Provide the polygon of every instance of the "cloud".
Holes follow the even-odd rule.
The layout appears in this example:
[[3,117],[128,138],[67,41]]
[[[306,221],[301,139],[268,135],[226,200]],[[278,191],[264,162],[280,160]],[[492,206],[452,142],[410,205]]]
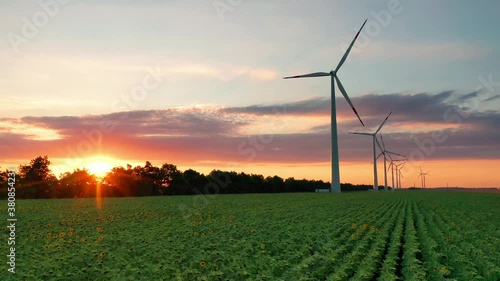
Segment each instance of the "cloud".
[[[392,111],[392,115],[389,120],[390,123],[410,127],[414,124],[425,127],[455,127],[454,116],[458,114],[460,118],[465,119],[462,115],[482,116],[478,110],[486,100],[482,100],[483,92],[473,92],[465,94],[461,94],[454,91],[445,91],[435,94],[426,93],[408,94],[397,93],[382,95],[370,94],[359,97],[352,97],[351,100],[368,128],[378,127],[387,114]],[[230,107],[222,109],[225,113],[238,114],[245,114],[257,116],[276,116],[315,117],[330,117],[330,99],[321,97],[294,102],[286,103],[253,105],[241,107]],[[338,123],[344,128],[358,128],[358,122],[350,107],[343,97],[336,97]],[[470,117],[468,122],[473,121]]]
[[270,68],[256,67],[242,64],[213,62],[207,59],[192,57],[170,59],[153,55],[145,57],[127,54],[112,54],[108,53],[90,57],[86,55],[75,56],[71,54],[49,53],[45,55],[30,55],[20,62],[3,55],[0,51],[0,56],[13,64],[10,76],[16,78],[28,76],[51,83],[53,79],[59,80],[63,77],[73,77],[77,74],[83,75],[85,79],[96,81],[102,80],[103,76],[119,79],[125,75],[132,76],[144,73],[149,68],[158,67],[162,75],[169,79],[179,79],[189,77],[203,77],[225,81],[243,77],[252,80],[273,80],[279,75],[276,71]]
[[52,130],[43,126],[39,126],[32,124],[27,123],[20,120],[9,118],[2,118],[0,121],[0,135],[7,135],[11,134],[17,136],[24,136],[24,138],[32,140],[56,140],[62,137],[54,130]]
[[193,76],[204,77],[224,81],[228,81],[239,78],[245,78],[253,80],[272,80],[279,76],[277,72],[271,69],[261,68],[255,68],[243,66],[231,65],[225,64],[223,65],[203,63],[194,63],[174,62],[170,62],[161,67],[162,74],[167,78],[174,78],[178,79],[182,78],[186,78],[186,76]]
[[495,100],[500,99],[500,95],[497,95],[490,97],[484,100],[486,102],[494,101]]
[[108,114],[83,116],[79,117],[73,116],[49,117],[25,117],[18,119],[21,123],[57,131],[62,135],[69,137],[80,134],[85,130],[90,131],[106,124],[113,127],[113,134],[118,135],[140,136],[149,135],[160,135],[180,137],[183,136],[212,136],[232,134],[242,125],[248,122],[236,116],[225,116],[217,113],[217,109],[200,109],[192,108],[190,109],[141,110],[120,112]]
[[[370,94],[359,97],[352,97],[351,100],[364,121],[368,124],[376,123],[380,123],[385,116],[391,111],[394,113],[390,120],[397,120],[397,122],[411,122],[442,123],[444,113],[467,99],[451,91],[445,91],[434,95],[425,93],[407,95],[398,93],[383,95]],[[271,116],[279,114],[286,116],[309,117],[316,117],[321,116],[326,117],[330,116],[330,98],[319,97],[295,102],[268,105],[264,104],[241,107],[231,107],[223,109],[225,112],[230,113],[248,114],[258,116],[269,115]],[[343,97],[338,97],[336,102],[337,108],[336,110],[339,123],[344,123],[349,126],[356,127],[358,122],[350,107]],[[449,101],[455,97],[458,99],[455,103]]]
[[456,42],[428,42],[414,43],[416,42],[407,43],[388,41],[381,41],[377,40],[377,42],[372,42],[366,47],[359,50],[354,50],[354,52],[363,53],[363,56],[365,56],[379,60],[395,60],[399,61],[404,60],[431,60],[434,62],[444,62],[470,60],[481,59],[487,57],[492,51],[490,47],[476,43]]
[[278,104],[267,105],[263,104],[259,105],[254,105],[242,107],[229,107],[224,109],[225,112],[230,113],[239,113],[257,115],[276,115],[277,113],[289,115],[300,115],[317,116],[330,114],[330,98],[319,98],[314,98],[306,100],[294,102]]
[[276,71],[268,69],[243,69],[241,71],[243,75],[247,75],[254,79],[259,80],[271,80],[275,79],[278,75]]
[[[311,163],[328,162],[330,158],[330,125],[328,121],[330,101],[324,97],[288,103],[219,108],[214,107],[200,108],[171,108],[159,110],[141,110],[97,115],[77,116],[5,118],[0,120],[0,146],[6,159],[30,158],[47,154],[52,157],[66,158],[90,156],[100,153],[104,153],[127,159],[160,160],[175,163],[188,163],[214,161],[227,162]],[[410,94],[365,95],[352,100],[368,127],[362,129],[346,102],[338,103],[339,116],[351,116],[339,119],[338,133],[341,161],[367,161],[371,156],[371,139],[347,133],[350,131],[371,131],[377,127],[390,110],[394,111],[383,130],[385,143],[391,150],[408,155],[422,152],[426,159],[500,159],[500,111],[480,112],[474,108],[474,100],[481,100],[481,93],[458,94],[452,90],[435,94],[424,93]],[[270,122],[270,118],[278,120],[286,120],[294,131],[273,131],[272,127],[267,131],[263,130],[257,135],[248,135],[252,126],[263,126]],[[21,128],[33,128],[54,132],[59,138],[45,139],[32,137],[31,133]],[[305,119],[314,121],[306,128],[300,124]],[[102,124],[112,126],[112,130],[103,130]]]

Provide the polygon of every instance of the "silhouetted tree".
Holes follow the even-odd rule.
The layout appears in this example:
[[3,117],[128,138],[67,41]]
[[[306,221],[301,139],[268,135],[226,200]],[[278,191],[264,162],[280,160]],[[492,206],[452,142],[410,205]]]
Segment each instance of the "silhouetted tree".
[[132,169],[131,165],[127,164],[127,168],[121,167],[115,167],[103,178],[102,183],[103,187],[102,190],[104,191],[103,196],[116,197],[132,196],[136,196],[135,191],[139,188],[137,187],[138,183],[137,182],[139,178],[135,175]]
[[0,170],[0,186],[3,187],[7,182],[8,181],[7,170],[3,171]]
[[[86,169],[79,169],[62,174],[59,181],[49,169],[50,163],[47,156],[32,159],[29,165],[20,165],[19,174],[16,178],[17,196],[21,198],[44,198],[57,197],[61,198],[90,197],[96,196],[97,187],[101,186],[100,195],[104,197],[173,195],[188,195],[204,193],[218,193],[225,194],[246,193],[313,192],[317,189],[330,189],[330,183],[321,181],[303,179],[299,180],[292,177],[285,180],[279,176],[267,177],[257,174],[247,174],[242,172],[214,170],[206,176],[192,169],[180,172],[174,164],[165,163],[161,167],[157,167],[146,161],[145,165],[132,168],[128,163],[126,167],[114,167],[99,183],[94,175],[90,174]],[[345,183],[341,185],[342,191],[357,191],[373,189],[371,185],[354,185]],[[5,195],[7,190],[4,186],[7,179],[7,172],[0,172],[0,194]]]
[[86,197],[95,197],[96,193],[97,181],[95,176],[90,174],[86,169],[81,170],[77,169],[72,172],[73,173],[67,172],[61,176],[57,190],[57,197],[62,198],[70,198],[77,197],[81,198]]
[[250,178],[250,185],[254,187],[252,191],[250,192],[257,193],[262,193],[267,192],[267,186],[265,185],[265,181],[263,176],[258,174],[251,174],[249,180]]
[[139,189],[135,193],[136,196],[151,196],[156,195],[163,194],[164,188],[162,185],[162,171],[160,168],[153,166],[148,160],[144,167],[136,166],[133,170],[133,174],[137,177],[136,181],[139,180],[136,184]]
[[3,171],[0,170],[0,195],[2,199],[6,198],[8,194],[8,190],[10,186],[8,185],[8,181],[7,170]]
[[202,174],[192,169],[188,169],[182,173],[183,180],[184,184],[188,186],[191,190],[191,194],[195,193],[199,193],[197,192],[193,192],[193,189],[195,189],[202,193],[204,192],[204,187],[208,182],[207,178]]
[[185,184],[183,179],[182,174],[175,165],[166,163],[161,166],[162,180],[162,184],[166,189],[166,194],[171,195],[186,195],[191,194],[191,189]]
[[19,178],[18,194],[20,198],[50,198],[55,194],[52,194],[54,186],[57,186],[57,178],[52,173],[49,167],[51,163],[46,155],[45,157],[40,156],[30,161],[30,165],[20,165],[19,172],[20,180]]
[[373,189],[373,186],[371,185],[355,185],[348,183],[342,183],[341,185],[341,189],[343,192],[356,191],[365,191]]
[[281,177],[277,176],[273,176],[273,177],[268,176],[266,179],[266,182],[268,186],[268,192],[272,192],[274,193],[279,192],[283,192],[284,190],[284,181]]
[[237,189],[235,185],[233,185],[232,179],[234,180],[236,173],[234,172],[227,172],[219,170],[214,170],[209,173],[210,174],[206,177],[209,184],[218,186],[219,192],[219,193],[224,194],[232,194],[237,193]]

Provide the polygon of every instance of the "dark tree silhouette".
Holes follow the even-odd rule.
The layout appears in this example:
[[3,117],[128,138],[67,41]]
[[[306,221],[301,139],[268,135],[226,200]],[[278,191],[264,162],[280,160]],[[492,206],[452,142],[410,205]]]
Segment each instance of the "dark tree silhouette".
[[51,163],[46,156],[40,156],[30,161],[30,165],[20,165],[19,170],[19,175],[18,196],[21,198],[52,198],[54,189],[57,185],[57,178],[52,173],[49,167]]
[[[278,176],[267,177],[257,174],[248,174],[241,172],[214,170],[206,176],[192,169],[180,172],[174,164],[165,163],[161,167],[157,167],[146,161],[145,165],[132,168],[128,163],[126,167],[115,167],[100,181],[86,169],[79,169],[62,174],[59,180],[53,175],[49,168],[50,162],[47,156],[32,159],[29,165],[20,166],[16,192],[19,198],[48,198],[55,197],[59,198],[92,197],[99,195],[103,197],[142,196],[173,195],[220,194],[255,193],[304,192],[313,192],[317,189],[330,189],[330,183],[321,181],[303,179],[299,180],[292,177],[285,180]],[[341,184],[342,191],[358,191],[372,189],[371,185],[363,185]],[[6,172],[0,172],[0,193],[5,196],[7,189],[5,183],[7,179]]]
[[162,181],[163,177],[162,176],[162,171],[160,168],[153,166],[148,160],[144,167],[136,166],[133,170],[133,175],[137,178],[136,181],[138,180],[137,186],[139,187],[136,194],[138,196],[150,196],[159,195],[164,193],[164,189]]
[[272,192],[274,193],[279,192],[283,192],[284,190],[284,181],[281,177],[277,176],[273,176],[273,177],[268,176],[266,179],[267,186],[268,192]]
[[8,181],[7,170],[4,171],[0,170],[0,186],[3,187],[7,182]]
[[[208,182],[207,178],[202,174],[192,169],[187,169],[189,170],[184,171],[182,175],[183,180],[184,184],[191,188],[192,189],[203,190],[205,186]],[[191,190],[191,194],[196,193]]]
[[218,170],[213,170],[207,177],[210,183],[210,184],[214,184],[218,186],[219,188],[219,192],[223,194],[233,194],[238,193],[238,188],[237,190],[238,184],[236,183],[235,185],[234,181],[236,180],[237,174],[236,172],[230,172]]
[[166,189],[166,194],[171,195],[187,195],[192,194],[191,188],[185,184],[183,179],[182,174],[175,165],[166,163],[161,166],[162,178],[162,184]]
[[86,197],[95,197],[96,193],[97,181],[94,175],[89,174],[88,170],[84,169],[82,170],[78,169],[71,172],[73,173],[68,172],[64,173],[60,178],[56,193],[58,198],[70,198],[77,197],[81,198]]
[[102,196],[117,197],[131,196],[135,196],[135,191],[139,188],[137,187],[139,178],[135,176],[133,171],[131,165],[127,165],[126,169],[122,167],[115,167],[102,179],[103,191]]

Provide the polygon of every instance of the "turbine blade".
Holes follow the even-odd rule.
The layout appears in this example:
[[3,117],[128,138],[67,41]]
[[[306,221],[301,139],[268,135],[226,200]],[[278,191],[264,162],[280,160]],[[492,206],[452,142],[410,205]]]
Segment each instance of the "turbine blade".
[[402,162],[404,163],[396,164],[397,167],[402,166],[402,167],[398,169],[401,169],[404,165],[405,163],[406,165],[406,162]]
[[388,171],[390,171],[392,166],[391,167],[392,163],[393,162],[391,162],[388,167],[387,170]]
[[373,134],[367,133],[352,132],[349,132],[349,134],[364,135],[369,136],[373,136]]
[[379,127],[375,133],[375,134],[379,132],[385,123],[388,119],[389,117],[392,113],[392,110],[384,120],[383,122]]
[[367,19],[366,19],[354,38],[346,51],[343,56],[336,68],[335,70],[335,74],[338,71],[343,64],[347,58],[354,44],[360,33],[367,21]]
[[[364,124],[356,110],[346,92],[345,89],[341,83],[338,77],[336,75],[334,76],[337,83],[338,87],[340,90],[342,94],[349,104],[357,117],[363,126],[364,126]],[[332,98],[334,98],[333,96]]]
[[321,72],[317,72],[313,73],[301,75],[293,76],[284,77],[283,79],[288,79],[301,78],[316,77],[331,76],[331,73]]
[[386,150],[385,145],[382,135],[382,133],[378,134],[380,135],[380,138],[382,142],[382,145],[385,152]]
[[[383,156],[383,153],[381,153],[376,157],[377,161],[379,159],[382,154]],[[371,164],[372,165],[375,163],[372,161]]]
[[381,150],[381,151],[383,155],[384,151],[381,146],[376,136],[377,135],[373,135],[374,138],[376,143],[380,150]]
[[386,151],[385,151],[387,154],[391,162],[392,165],[393,163],[394,160],[393,160],[391,155]]
[[397,155],[398,156],[405,157],[405,158],[407,157],[403,155],[398,153],[393,152],[386,150],[385,150],[388,154]]

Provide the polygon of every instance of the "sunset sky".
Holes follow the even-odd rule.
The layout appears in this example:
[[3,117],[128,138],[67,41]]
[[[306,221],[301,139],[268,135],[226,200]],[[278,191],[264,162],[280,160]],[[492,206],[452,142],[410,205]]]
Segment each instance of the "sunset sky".
[[[182,170],[190,168],[206,173],[216,169],[330,181],[330,78],[282,80],[287,76],[334,69],[346,48],[366,18],[368,22],[338,75],[366,125],[362,127],[344,99],[337,90],[337,111],[342,182],[373,184],[371,138],[347,133],[375,131],[389,111],[393,112],[382,131],[387,149],[409,156],[410,160],[403,171],[403,186],[421,185],[418,176],[419,167],[429,172],[427,186],[500,187],[500,30],[498,26],[499,1],[462,2],[450,1],[334,1],[194,0],[190,1],[70,0],[12,1],[0,1],[0,103],[0,169],[19,166],[40,155],[49,155],[55,175],[78,168],[143,165],[147,159],[154,164],[174,163]],[[380,167],[378,184],[383,184],[383,171]]]

